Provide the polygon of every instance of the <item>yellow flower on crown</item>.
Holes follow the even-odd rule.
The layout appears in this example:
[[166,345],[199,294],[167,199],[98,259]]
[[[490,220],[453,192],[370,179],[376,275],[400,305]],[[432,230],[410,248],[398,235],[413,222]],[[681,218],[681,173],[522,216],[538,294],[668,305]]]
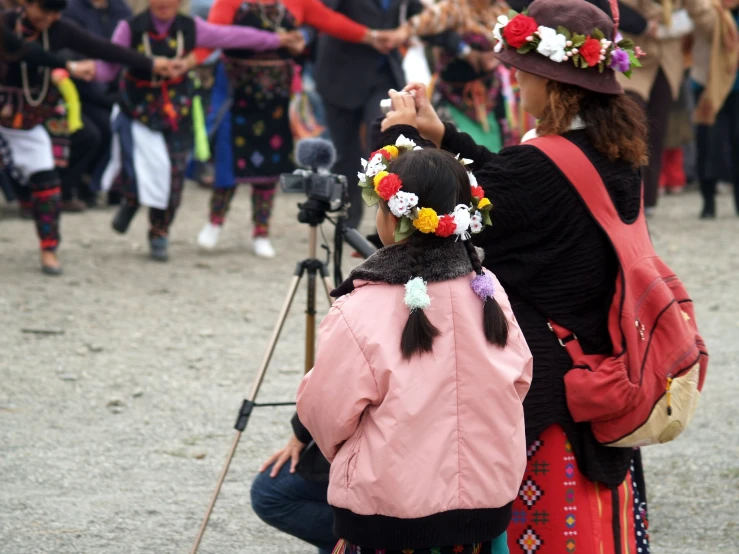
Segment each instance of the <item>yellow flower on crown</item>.
[[397,147],[392,145],[389,145],[382,148],[382,150],[386,151],[391,157],[393,159],[397,158],[399,154],[399,151]]
[[421,208],[418,212],[418,216],[413,222],[414,227],[421,232],[427,234],[434,233],[439,225],[439,218],[436,212],[430,208]]
[[378,192],[378,188],[380,183],[389,173],[386,171],[380,171],[374,178],[373,180],[374,186],[375,191]]
[[486,198],[482,198],[478,203],[477,209],[478,208],[479,209],[485,208],[487,206],[491,205],[491,204],[490,200]]

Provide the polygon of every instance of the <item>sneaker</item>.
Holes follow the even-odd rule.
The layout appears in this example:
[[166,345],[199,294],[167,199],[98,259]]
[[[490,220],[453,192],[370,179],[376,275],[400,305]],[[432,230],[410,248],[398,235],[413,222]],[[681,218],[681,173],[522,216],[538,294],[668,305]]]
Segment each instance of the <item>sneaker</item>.
[[167,237],[159,236],[155,236],[149,239],[150,245],[150,255],[153,260],[163,262],[168,262],[168,241]]
[[269,239],[265,237],[256,237],[253,242],[253,246],[255,254],[259,257],[264,258],[274,258],[276,254],[271,244]]
[[127,231],[139,207],[125,203],[122,203],[117,212],[112,223],[112,227],[117,233],[123,234]]
[[209,222],[202,229],[197,238],[198,245],[204,249],[208,250],[212,250],[216,247],[222,227],[218,225],[215,225]]

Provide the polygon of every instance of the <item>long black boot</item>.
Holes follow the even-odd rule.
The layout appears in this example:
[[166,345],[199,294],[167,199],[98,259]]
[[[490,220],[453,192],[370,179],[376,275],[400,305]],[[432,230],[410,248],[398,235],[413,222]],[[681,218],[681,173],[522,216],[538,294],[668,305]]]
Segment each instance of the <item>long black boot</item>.
[[138,209],[138,205],[129,203],[123,200],[112,222],[112,228],[120,234],[125,234]]
[[705,180],[701,180],[700,186],[703,199],[703,208],[700,217],[702,219],[716,219],[716,210],[715,201],[717,181],[716,179],[707,179]]

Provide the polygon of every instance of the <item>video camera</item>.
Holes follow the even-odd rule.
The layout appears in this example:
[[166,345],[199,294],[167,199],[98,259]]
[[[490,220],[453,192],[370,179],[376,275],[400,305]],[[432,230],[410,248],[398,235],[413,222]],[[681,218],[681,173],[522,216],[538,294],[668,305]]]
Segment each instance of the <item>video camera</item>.
[[328,171],[335,164],[336,152],[331,142],[323,139],[305,139],[298,142],[296,150],[296,161],[301,168],[290,174],[283,174],[280,178],[280,184],[283,191],[287,193],[304,193],[309,200],[300,206],[301,210],[299,217],[300,223],[318,224],[322,222],[325,217],[326,212],[337,212],[346,208],[348,203],[348,185],[345,176],[332,174]]

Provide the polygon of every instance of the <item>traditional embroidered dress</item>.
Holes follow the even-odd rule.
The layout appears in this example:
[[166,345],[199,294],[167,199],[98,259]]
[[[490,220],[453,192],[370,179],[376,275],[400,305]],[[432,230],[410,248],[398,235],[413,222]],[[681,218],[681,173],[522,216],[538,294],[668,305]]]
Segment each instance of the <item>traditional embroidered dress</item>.
[[[216,172],[210,219],[212,225],[222,226],[237,184],[252,183],[254,237],[267,237],[276,184],[281,173],[291,173],[295,167],[292,157],[293,139],[289,116],[289,108],[293,85],[294,67],[293,57],[284,49],[261,52],[233,48],[224,51],[226,68],[232,90],[233,100],[230,117],[225,118],[216,135]],[[273,2],[265,1],[216,0],[207,19],[212,23],[236,25],[269,31],[294,30],[304,23],[350,42],[360,42],[367,32],[366,28],[328,9],[317,0],[289,0]],[[210,52],[198,52],[198,59],[204,59]]]
[[[162,80],[145,71],[127,71],[121,76],[120,86],[122,101],[114,110],[113,121],[114,138],[112,159],[103,177],[103,187],[108,190],[122,169],[126,194],[125,210],[141,205],[149,207],[150,237],[166,237],[180,203],[187,161],[193,146],[193,98],[196,92],[193,79],[189,74],[176,79]],[[201,19],[179,15],[168,21],[160,21],[147,11],[117,26],[112,38],[113,42],[150,55],[171,58],[180,58],[189,54],[195,47],[220,48],[228,45],[260,50],[279,46],[279,38],[276,34],[232,27],[223,28],[211,25]],[[105,66],[100,69],[109,77],[117,73],[117,67]]]
[[[7,73],[0,88],[0,132],[12,157],[13,164],[21,183],[31,188],[32,210],[42,250],[54,251],[59,244],[60,182],[56,170],[54,146],[47,124],[51,125],[56,134],[64,135],[64,119],[60,119],[61,95],[51,84],[50,67],[31,66],[22,60],[7,62]],[[78,27],[63,20],[55,21],[47,31],[38,32],[23,16],[23,11],[4,13],[5,25],[3,33],[13,34],[27,41],[35,41],[47,52],[71,49],[85,56],[103,59],[126,64],[141,69],[151,68],[151,60],[138,54],[120,48],[87,33]],[[63,158],[64,152],[56,151],[57,157]]]

